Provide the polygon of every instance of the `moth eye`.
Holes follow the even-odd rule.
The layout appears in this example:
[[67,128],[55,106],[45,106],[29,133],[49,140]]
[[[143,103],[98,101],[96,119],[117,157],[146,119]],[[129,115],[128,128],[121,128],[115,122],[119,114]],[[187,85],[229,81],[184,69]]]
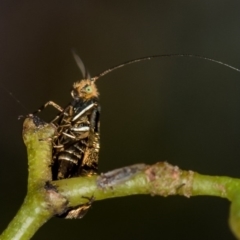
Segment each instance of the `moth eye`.
[[87,86],[86,88],[85,86],[85,91],[89,93],[93,92],[92,91],[92,90],[91,86]]

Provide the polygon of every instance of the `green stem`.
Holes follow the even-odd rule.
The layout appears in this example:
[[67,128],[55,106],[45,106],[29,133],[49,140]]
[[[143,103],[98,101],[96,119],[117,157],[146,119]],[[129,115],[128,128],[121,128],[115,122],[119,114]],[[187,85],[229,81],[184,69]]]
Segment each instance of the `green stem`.
[[[146,166],[144,169],[133,175],[129,176],[129,179],[122,182],[101,188],[97,183],[101,177],[97,176],[66,179],[52,182],[61,194],[67,198],[70,206],[78,205],[80,201],[82,203],[86,202],[86,199],[79,200],[79,196],[94,196],[96,200],[100,200],[108,198],[119,197],[137,194],[148,194],[164,196],[175,195],[182,195],[188,197],[202,195],[215,196],[225,198],[232,200],[234,193],[240,186],[240,180],[227,177],[218,177],[203,175],[190,171],[184,171],[175,166],[173,166],[165,162],[160,162],[150,166]],[[127,167],[131,169],[131,166]]]
[[51,161],[52,143],[48,139],[52,137],[55,130],[52,126],[48,125],[37,127],[36,126],[31,118],[27,118],[24,123],[23,128],[23,138],[25,143],[27,147],[28,157],[29,172],[28,183],[28,192],[23,204],[17,214],[0,237],[1,240],[25,240],[30,239],[43,223],[47,221],[53,215],[53,211],[49,207],[44,187],[47,181],[51,181],[51,173],[50,169]]
[[39,196],[35,197],[29,197],[27,196],[24,201],[20,209],[7,228],[0,237],[1,240],[26,240],[30,239],[43,224],[52,216],[52,212],[48,210],[47,211],[46,201],[42,200],[41,202]]
[[228,177],[212,176],[203,175],[196,173],[194,174],[193,189],[193,196],[204,195],[212,196],[216,196],[224,198],[226,198],[231,201],[233,200],[236,192],[236,190],[240,189],[240,180]]
[[23,125],[23,139],[25,144],[27,148],[28,160],[28,169],[29,173],[28,178],[28,189],[29,191],[37,189],[36,187],[44,186],[47,181],[51,181],[52,177],[51,169],[52,157],[52,138],[55,133],[55,128],[51,125],[46,125],[48,124],[37,126],[35,124],[31,118],[26,118]]
[[138,194],[146,194],[163,196],[176,195],[181,195],[187,197],[203,195],[214,196],[226,198],[232,202],[230,214],[230,227],[237,238],[240,239],[240,180],[228,177],[223,177],[202,175],[192,171],[184,171],[165,162],[160,162],[150,166],[139,164],[118,169],[99,176],[73,178],[56,181],[51,182],[52,144],[51,138],[53,137],[55,130],[52,125],[46,125],[36,126],[34,120],[30,118],[25,120],[24,124],[23,135],[24,141],[27,147],[29,167],[28,192],[23,204],[15,217],[0,237],[1,240],[25,240],[30,239],[39,228],[43,224],[54,215],[62,213],[70,207],[75,207],[88,201],[85,197],[91,198],[93,196],[95,200],[101,200],[109,198],[119,197]]

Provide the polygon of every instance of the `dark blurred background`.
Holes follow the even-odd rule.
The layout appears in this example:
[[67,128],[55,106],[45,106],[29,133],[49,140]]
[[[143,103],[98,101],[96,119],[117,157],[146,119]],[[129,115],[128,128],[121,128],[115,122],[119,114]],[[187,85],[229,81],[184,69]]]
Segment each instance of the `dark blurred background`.
[[[48,100],[52,100],[64,106],[71,100],[69,91],[74,81],[79,80],[82,76],[71,55],[71,48],[75,47],[93,77],[97,74],[110,67],[128,60],[149,55],[171,53],[187,53],[203,55],[217,59],[240,68],[240,35],[239,31],[240,13],[240,1],[208,1],[194,1],[67,1],[9,1],[0,1],[0,106],[1,110],[0,127],[1,136],[0,185],[1,192],[0,221],[0,229],[4,229],[16,213],[22,202],[26,193],[27,179],[27,167],[26,150],[21,138],[22,121],[17,120],[18,115],[30,113]],[[184,169],[190,169],[204,174],[240,177],[240,116],[239,112],[240,100],[240,73],[217,64],[202,60],[190,58],[163,58],[131,65],[118,70],[102,78],[97,82],[101,95],[101,150],[99,167],[101,172],[131,164],[144,162],[149,164],[165,160]],[[228,227],[229,204],[228,200],[211,197],[193,197],[189,199],[182,197],[167,197],[135,196],[95,202],[88,214],[81,220],[66,220],[54,218],[44,225],[32,239],[40,239],[162,239],[166,240],[181,239],[235,239]],[[23,109],[2,87],[3,85],[14,94],[28,110]],[[47,121],[57,112],[50,108],[40,116]]]

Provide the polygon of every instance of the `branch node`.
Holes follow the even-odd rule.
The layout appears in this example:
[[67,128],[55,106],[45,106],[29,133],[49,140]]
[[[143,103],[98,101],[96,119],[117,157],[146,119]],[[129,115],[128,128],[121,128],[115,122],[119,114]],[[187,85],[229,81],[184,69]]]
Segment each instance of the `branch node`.
[[49,182],[47,182],[44,188],[45,188],[46,193],[45,196],[46,201],[48,204],[48,208],[53,214],[54,215],[60,215],[67,211],[68,207],[68,200],[61,194],[60,194],[55,186]]
[[165,162],[160,162],[148,167],[145,172],[147,179],[151,184],[150,187],[151,185],[150,191],[152,195],[157,195],[166,196],[179,194],[183,195],[187,197],[190,197],[192,192],[191,189],[192,189],[193,173],[192,171],[187,172],[182,170],[177,166],[170,165],[169,163]]

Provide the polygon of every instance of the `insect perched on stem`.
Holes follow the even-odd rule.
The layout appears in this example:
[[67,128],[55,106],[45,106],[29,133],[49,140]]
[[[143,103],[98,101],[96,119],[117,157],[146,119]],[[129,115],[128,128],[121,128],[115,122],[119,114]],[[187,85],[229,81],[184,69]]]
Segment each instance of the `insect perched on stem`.
[[[94,81],[89,77],[74,83],[71,93],[73,99],[71,103],[67,105],[64,109],[57,104],[51,101],[48,102],[35,112],[39,112],[49,105],[51,105],[61,112],[51,121],[57,128],[57,135],[53,138],[52,175],[53,180],[64,179],[79,176],[90,176],[97,173],[98,165],[99,147],[100,113],[100,108],[98,100],[98,91]],[[69,209],[59,217],[72,218],[82,218],[86,213],[92,202],[92,198],[89,203]],[[75,58],[82,72],[84,71],[84,66],[80,58],[74,53]]]
[[[146,60],[163,57],[194,57],[214,62],[225,66],[240,72],[240,70],[234,67],[214,59],[190,54],[166,54],[162,55],[156,55],[137,59],[126,62],[109,69],[92,78],[91,78],[85,74],[85,78],[73,84],[73,88],[71,94],[73,100],[64,108],[51,101],[48,102],[38,109],[34,114],[41,111],[45,108],[50,105],[57,109],[60,113],[51,121],[57,128],[57,134],[53,140],[53,163],[52,168],[53,180],[63,179],[80,176],[89,176],[97,174],[98,166],[98,161],[100,145],[100,107],[98,98],[99,94],[95,83],[97,79],[119,68],[135,63]],[[92,198],[89,203],[69,209],[61,215],[61,217],[70,218],[81,218],[84,216],[91,205]],[[84,66],[80,58],[73,52],[76,61],[80,69],[85,73]]]

